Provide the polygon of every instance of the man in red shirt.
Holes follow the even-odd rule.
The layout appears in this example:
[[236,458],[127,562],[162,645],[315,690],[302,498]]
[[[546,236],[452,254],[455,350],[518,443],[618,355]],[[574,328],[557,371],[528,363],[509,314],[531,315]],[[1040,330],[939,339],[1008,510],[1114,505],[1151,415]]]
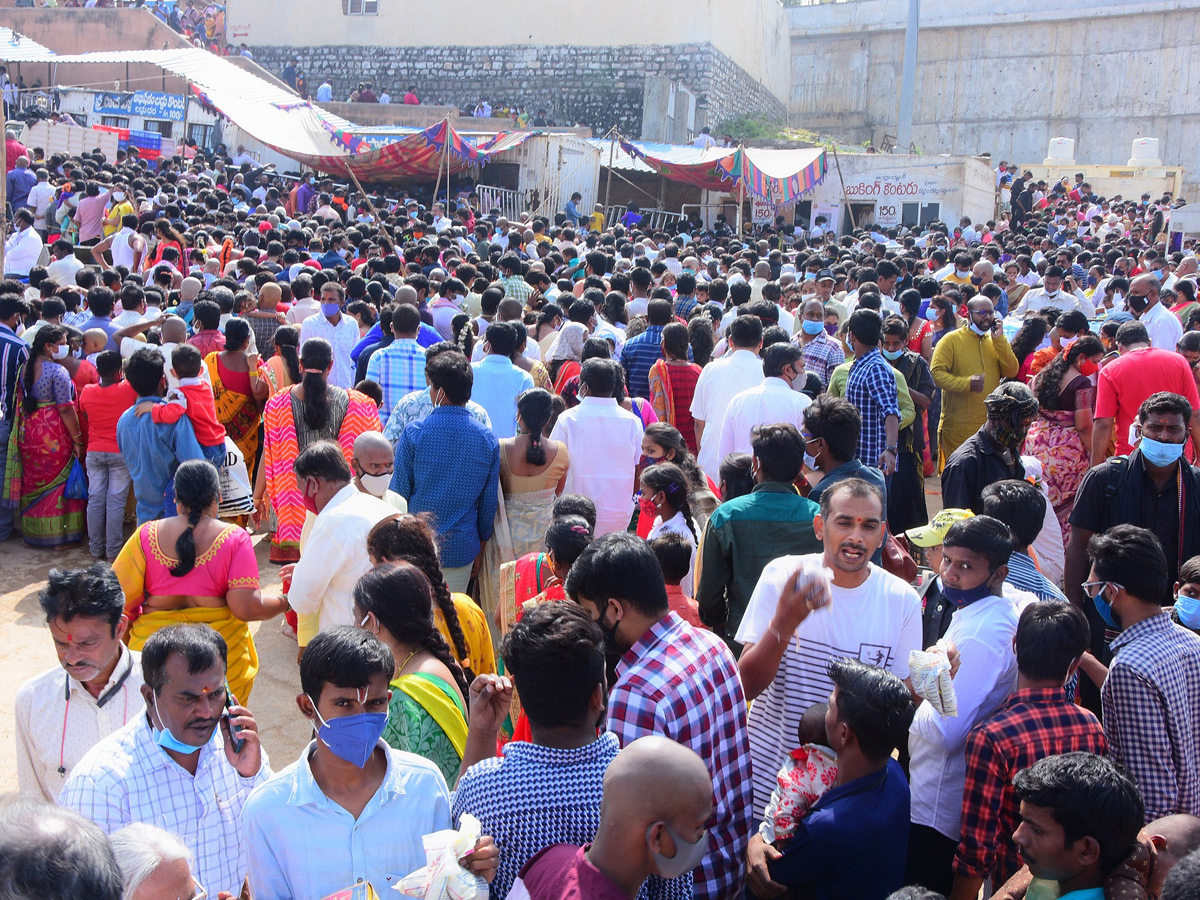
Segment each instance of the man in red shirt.
[[949,900],[974,900],[986,878],[995,890],[1021,868],[1022,862],[1012,836],[1020,822],[1019,803],[1011,780],[1015,773],[1046,757],[1079,750],[1106,756],[1109,748],[1102,725],[1093,713],[1068,701],[1064,685],[1076,671],[1091,638],[1087,618],[1077,607],[1059,602],[1039,602],[1027,607],[1021,615],[1015,636],[1018,673],[1017,688],[1002,707],[972,731],[967,740],[962,834],[953,865],[956,880]]
[[1194,446],[1200,452],[1200,420],[1196,411],[1200,409],[1200,401],[1194,376],[1186,360],[1179,354],[1168,350],[1152,348],[1147,331],[1139,321],[1123,323],[1117,332],[1116,340],[1120,357],[1102,368],[1099,373],[1095,416],[1091,448],[1091,466],[1100,465],[1107,458],[1115,427],[1116,454],[1127,455],[1132,449],[1129,433],[1141,405],[1151,394],[1162,391],[1178,394],[1188,400],[1194,412],[1188,426]]
[[87,451],[85,459],[89,483],[87,517],[90,552],[93,558],[115,560],[124,543],[123,528],[124,512],[132,478],[117,444],[116,427],[121,414],[131,407],[137,398],[137,393],[121,376],[122,357],[118,351],[104,351],[98,355],[95,363],[100,379],[100,383],[86,385],[79,396],[79,417]]
[[551,845],[532,858],[521,871],[508,895],[509,900],[633,900],[650,874],[671,880],[696,867],[704,856],[710,839],[706,824],[712,813],[712,782],[704,761],[693,751],[664,737],[646,736],[631,743],[617,755],[604,774],[600,824],[593,842],[580,848],[569,844]]

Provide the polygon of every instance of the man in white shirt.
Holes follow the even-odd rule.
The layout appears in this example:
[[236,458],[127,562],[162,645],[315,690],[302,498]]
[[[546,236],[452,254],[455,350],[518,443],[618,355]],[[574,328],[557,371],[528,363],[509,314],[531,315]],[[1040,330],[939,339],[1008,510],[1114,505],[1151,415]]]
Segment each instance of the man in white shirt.
[[487,352],[483,359],[472,364],[474,375],[471,399],[486,410],[492,423],[493,433],[500,439],[515,437],[517,431],[517,399],[521,393],[535,386],[529,373],[513,364],[512,357],[517,353],[517,335],[513,325],[506,322],[496,322],[487,328],[484,337]]
[[1135,278],[1130,286],[1127,301],[1129,309],[1137,320],[1143,324],[1150,338],[1150,345],[1155,348],[1174,351],[1183,334],[1183,329],[1178,317],[1162,306],[1159,299],[1159,281],[1154,275],[1144,274]]
[[299,615],[317,615],[317,630],[322,631],[340,625],[353,625],[353,590],[360,577],[372,568],[366,547],[366,536],[378,522],[397,511],[378,497],[360,491],[353,483],[353,474],[339,445],[331,441],[319,441],[301,451],[293,466],[305,507],[315,515],[311,529],[305,537],[300,560],[291,572],[291,586],[288,593],[289,604]]
[[92,746],[126,724],[143,710],[140,654],[129,650],[122,641],[129,623],[124,613],[124,596],[115,572],[101,562],[86,569],[50,570],[48,584],[39,597],[60,665],[27,680],[16,693],[17,784],[21,792],[55,803],[69,774]]
[[697,381],[690,410],[695,423],[696,438],[700,445],[698,464],[706,472],[714,476],[718,471],[722,458],[717,454],[726,411],[734,397],[743,391],[761,384],[764,379],[762,365],[757,355],[762,343],[762,323],[756,316],[742,315],[735,318],[729,326],[729,344],[732,351],[704,367]]
[[50,247],[50,253],[53,260],[47,268],[47,276],[61,286],[75,284],[75,273],[84,268],[84,264],[75,257],[73,244],[64,239],[58,239]]
[[49,183],[49,172],[44,168],[39,168],[36,173],[37,182],[30,190],[27,200],[28,206],[33,209],[35,226],[44,241],[48,233],[48,224],[46,220],[46,213],[55,194],[55,187]]
[[810,398],[792,387],[796,379],[804,377],[803,351],[791,343],[778,343],[764,351],[762,363],[764,378],[761,384],[737,394],[730,402],[723,420],[717,452],[718,459],[723,460],[729,453],[750,453],[753,431],[758,425],[781,423],[791,424],[799,431],[803,431],[804,410],[812,403]]
[[711,131],[709,126],[704,126],[694,140],[694,147],[706,150],[715,147],[716,143],[714,138],[711,135]]
[[[779,557],[764,568],[738,629],[736,640],[744,646],[738,662],[748,702],[752,699],[748,721],[754,784],[754,809],[761,813],[775,788],[775,775],[795,743],[800,718],[811,705],[825,701],[832,690],[825,663],[835,658],[850,657],[887,669],[903,680],[909,677],[909,652],[921,649],[922,629],[920,600],[910,585],[869,562],[885,537],[884,500],[881,488],[860,479],[852,478],[837,481],[821,494],[821,512],[813,521],[815,536],[823,542],[823,554]],[[832,579],[827,585],[820,568],[832,570]]]
[[[1029,290],[1012,313],[1019,316],[1029,316],[1046,307],[1053,307],[1064,311],[1078,308],[1090,318],[1095,315],[1095,307],[1078,286],[1072,275],[1064,278],[1065,272],[1060,266],[1052,265],[1046,269],[1042,279],[1043,287]],[[1065,281],[1068,290],[1062,290]]]
[[[948,895],[953,887],[952,864],[961,834],[961,819],[966,771],[965,748],[970,729],[997,711],[1016,684],[1017,671],[1013,642],[1023,601],[1003,594],[1013,542],[1008,527],[989,516],[975,516],[952,524],[942,544],[941,591],[956,610],[944,639],[955,646],[961,662],[954,679],[958,716],[943,716],[928,702],[920,704],[910,730],[911,827],[908,851],[908,880]],[[1031,602],[1037,598],[1014,591]]]
[[227,646],[221,635],[205,624],[179,624],[161,628],[142,647],[142,707],[132,714],[128,724],[95,745],[74,768],[63,789],[59,802],[92,820],[108,834],[135,822],[152,824],[174,833],[188,846],[195,858],[194,874],[201,890],[214,897],[220,892],[239,893],[247,867],[247,843],[242,827],[242,808],[251,791],[270,777],[271,770],[250,711],[236,702],[226,707]]
[[[437,765],[424,757],[394,749],[381,739],[387,720],[392,679],[399,661],[371,631],[381,626],[369,613],[364,628],[338,628],[318,635],[300,662],[301,692],[295,700],[316,737],[305,748],[296,762],[253,793],[245,806],[244,821],[249,852],[248,867],[251,893],[258,900],[326,897],[356,885],[369,885],[378,897],[387,897],[387,889],[426,864],[422,836],[452,828],[449,790]],[[491,837],[481,837],[462,862],[472,873],[490,880],[495,871],[499,853]],[[330,852],[331,847],[345,848],[345,852]]]
[[453,226],[454,221],[445,215],[445,208],[443,204],[439,202],[433,204],[432,210],[433,216],[433,226],[437,234],[440,234]]
[[332,86],[327,78],[319,86],[316,93],[316,101],[320,103],[332,102]]
[[234,167],[239,168],[244,164],[248,163],[252,165],[257,165],[257,161],[252,155],[248,153],[243,145],[238,145],[236,154],[232,159],[232,163]]
[[333,364],[328,380],[329,384],[349,390],[354,386],[354,365],[349,355],[360,339],[357,323],[342,312],[345,302],[345,291],[337,281],[325,282],[321,289],[320,312],[303,320],[300,335],[300,348],[309,339],[320,337],[329,342],[333,350]]
[[[300,325],[308,318],[320,312],[320,301],[313,296],[313,288],[311,276],[307,274],[301,274],[294,277],[291,283],[294,300],[292,307],[286,313],[287,324]],[[188,279],[184,279],[185,285]]]
[[584,362],[580,375],[579,406],[567,410],[559,417],[550,439],[565,443],[571,459],[563,489],[565,493],[580,494],[592,498],[597,506],[596,537],[627,530],[633,508],[632,498],[635,488],[635,469],[640,459],[643,428],[640,418],[620,407],[614,397],[617,379],[624,377],[620,365],[612,360],[593,358]]
[[24,206],[13,213],[13,223],[16,229],[6,240],[4,258],[4,276],[9,277],[27,278],[31,268],[39,264],[43,253],[44,246],[42,238],[33,227],[34,212]]

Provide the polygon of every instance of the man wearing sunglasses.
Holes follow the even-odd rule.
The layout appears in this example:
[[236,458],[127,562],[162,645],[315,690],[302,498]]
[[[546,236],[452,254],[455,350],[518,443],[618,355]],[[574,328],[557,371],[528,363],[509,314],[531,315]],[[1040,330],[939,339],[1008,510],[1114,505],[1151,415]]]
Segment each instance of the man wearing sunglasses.
[[1112,642],[1113,659],[1101,691],[1103,721],[1112,759],[1126,767],[1135,779],[1144,801],[1146,821],[1173,813],[1200,814],[1200,726],[1194,712],[1200,705],[1200,636],[1172,623],[1160,600],[1172,586],[1167,559],[1157,538],[1149,530],[1124,523],[1091,538],[1087,546],[1091,569],[1081,588],[1109,629],[1121,632]]

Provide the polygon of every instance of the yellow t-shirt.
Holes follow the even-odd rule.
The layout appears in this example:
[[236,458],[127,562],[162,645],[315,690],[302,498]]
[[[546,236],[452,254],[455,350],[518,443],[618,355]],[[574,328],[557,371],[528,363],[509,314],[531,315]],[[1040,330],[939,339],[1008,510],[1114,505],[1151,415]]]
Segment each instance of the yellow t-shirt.
[[594,212],[589,218],[588,227],[590,231],[596,232],[600,232],[604,230],[605,215],[601,212]]
[[127,199],[113,205],[106,217],[104,228],[104,236],[107,237],[117,232],[121,227],[122,217],[126,215],[136,215],[135,211],[131,203]]

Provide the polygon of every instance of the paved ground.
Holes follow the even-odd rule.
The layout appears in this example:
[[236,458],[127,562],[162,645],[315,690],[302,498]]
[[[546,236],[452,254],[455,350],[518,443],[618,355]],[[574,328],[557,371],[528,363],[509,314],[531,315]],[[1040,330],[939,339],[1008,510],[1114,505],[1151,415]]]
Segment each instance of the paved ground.
[[[13,701],[17,688],[29,677],[58,664],[37,599],[51,567],[82,567],[92,562],[85,546],[56,552],[27,548],[17,538],[0,545],[0,683],[5,687],[0,693],[0,794],[16,790],[15,743]],[[260,667],[250,705],[259,722],[265,745],[276,770],[293,761],[312,734],[297,710],[294,699],[299,688],[295,641],[280,632],[280,619],[251,625],[260,659]],[[268,564],[268,544],[256,536],[258,558],[265,592],[280,591],[276,567]],[[936,477],[926,480],[926,496],[930,516],[941,509],[940,486]]]

